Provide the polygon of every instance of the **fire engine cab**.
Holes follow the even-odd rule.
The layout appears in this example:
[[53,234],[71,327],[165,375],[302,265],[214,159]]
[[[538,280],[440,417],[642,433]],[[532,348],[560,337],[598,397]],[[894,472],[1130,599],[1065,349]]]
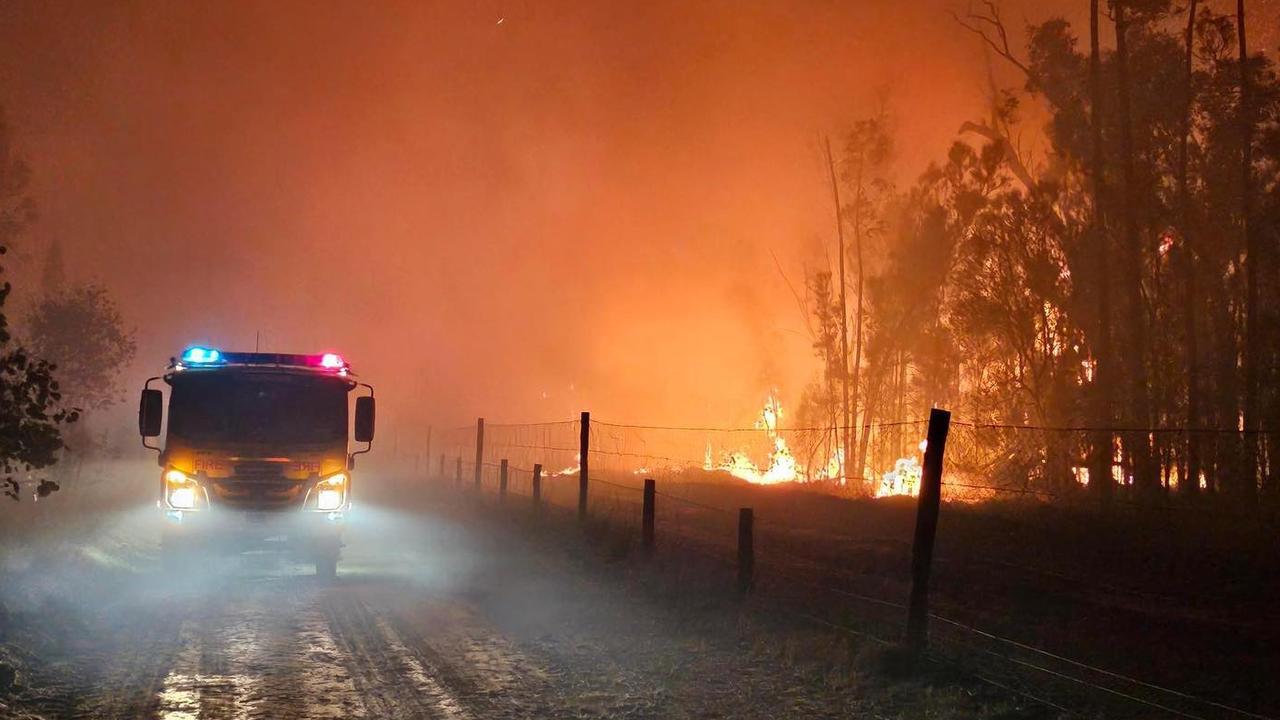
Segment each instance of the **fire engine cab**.
[[[314,564],[318,577],[335,577],[345,517],[351,506],[355,457],[372,449],[375,421],[373,386],[356,380],[348,363],[339,354],[292,354],[232,352],[197,345],[173,359],[164,374],[147,380],[139,404],[139,430],[145,446],[158,452],[160,471],[157,506],[163,514],[162,551],[167,567],[174,568],[196,556],[223,552],[234,553],[272,548],[289,551]],[[166,401],[160,382],[167,384],[167,427],[164,422]],[[163,446],[152,445],[147,440],[160,437],[163,427]]]

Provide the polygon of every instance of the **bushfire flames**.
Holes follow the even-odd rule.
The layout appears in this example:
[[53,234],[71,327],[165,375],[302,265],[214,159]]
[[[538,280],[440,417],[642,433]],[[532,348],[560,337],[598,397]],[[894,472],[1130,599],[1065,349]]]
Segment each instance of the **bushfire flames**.
[[770,396],[753,426],[766,433],[772,445],[769,466],[762,472],[743,451],[735,451],[729,454],[727,458],[718,464],[713,464],[710,445],[708,445],[704,466],[706,470],[721,470],[746,481],[759,484],[773,484],[796,481],[802,477],[802,472],[784,437],[779,433],[779,423],[782,417],[782,408],[776,397]]
[[[715,461],[711,445],[707,443],[703,470],[726,472],[735,477],[756,484],[775,484],[789,482],[841,479],[845,461],[844,448],[837,446],[826,463],[810,472],[797,460],[781,431],[780,424],[784,413],[777,395],[770,395],[754,424],[755,428],[765,432],[772,448],[768,466],[762,469],[754,463],[745,451],[737,450],[727,453],[719,462]],[[875,497],[918,494],[921,474],[920,460],[913,456],[898,459],[892,469],[882,475],[879,482],[873,484],[872,493]],[[924,444],[919,447],[922,454]]]

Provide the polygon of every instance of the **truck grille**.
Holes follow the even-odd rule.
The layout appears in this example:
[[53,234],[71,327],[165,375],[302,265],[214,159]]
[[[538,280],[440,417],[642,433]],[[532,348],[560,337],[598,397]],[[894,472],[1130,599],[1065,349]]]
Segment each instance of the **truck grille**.
[[253,461],[234,464],[234,476],[227,478],[216,478],[211,480],[211,495],[216,497],[215,503],[246,510],[280,510],[299,506],[305,494],[304,488],[307,481],[290,479],[284,476],[285,464],[276,462]]

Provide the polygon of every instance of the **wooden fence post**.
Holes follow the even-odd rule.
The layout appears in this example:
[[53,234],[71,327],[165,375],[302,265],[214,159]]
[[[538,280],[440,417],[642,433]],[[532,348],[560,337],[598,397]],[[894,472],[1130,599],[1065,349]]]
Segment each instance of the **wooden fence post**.
[[456,464],[455,485],[460,488],[462,483],[463,461],[460,455],[456,457]]
[[532,486],[532,501],[535,507],[539,506],[541,499],[541,495],[542,465],[539,463],[534,465],[533,469]]
[[655,508],[656,484],[654,479],[646,478],[644,481],[642,519],[642,546],[647,551],[652,551],[655,543]]
[[429,472],[432,441],[432,427],[429,423],[427,427],[425,446],[421,455],[426,459],[426,466],[427,472]]
[[580,522],[585,521],[587,516],[589,472],[590,415],[587,410],[581,412],[579,453],[579,483],[578,518]]
[[747,593],[751,591],[754,581],[753,514],[752,508],[741,508],[739,512],[738,545],[738,586],[740,592]]
[[481,489],[483,465],[484,443],[484,418],[478,418],[476,429],[475,458],[474,483],[477,492]]
[[939,516],[943,462],[951,415],[949,411],[933,408],[930,413],[918,503],[912,557],[912,585],[909,604],[906,633],[907,646],[914,652],[923,652],[927,646],[928,624],[928,588],[934,544]]
[[508,483],[508,460],[504,458],[500,460],[499,481],[499,498],[500,502],[505,502],[506,498]]

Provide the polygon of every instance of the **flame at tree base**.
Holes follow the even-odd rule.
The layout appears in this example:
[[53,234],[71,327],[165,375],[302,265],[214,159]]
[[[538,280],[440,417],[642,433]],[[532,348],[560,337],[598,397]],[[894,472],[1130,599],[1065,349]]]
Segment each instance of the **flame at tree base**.
[[[779,424],[783,414],[781,406],[775,395],[771,394],[753,426],[766,433],[772,445],[768,466],[763,469],[752,461],[746,452],[740,450],[729,452],[717,463],[710,442],[706,446],[703,469],[709,472],[721,471],[752,484],[775,484],[791,482],[845,479],[845,453],[842,447],[835,447],[826,463],[811,473],[799,463],[779,429]],[[922,471],[919,459],[913,456],[897,459],[893,469],[883,474],[878,482],[872,482],[871,493],[875,498],[898,495],[918,496]],[[923,441],[919,449],[923,454],[924,446]]]
[[875,497],[882,497],[898,495],[909,496],[918,496],[922,474],[922,467],[915,457],[898,458],[893,469],[883,474],[879,483],[874,492]]
[[782,416],[782,408],[776,397],[771,394],[753,426],[766,432],[773,445],[768,468],[762,470],[742,451],[731,452],[721,463],[713,463],[711,447],[708,443],[703,468],[708,471],[720,470],[740,479],[756,484],[774,484],[798,481],[802,476],[802,469],[789,448],[785,438],[779,433],[779,422]]

